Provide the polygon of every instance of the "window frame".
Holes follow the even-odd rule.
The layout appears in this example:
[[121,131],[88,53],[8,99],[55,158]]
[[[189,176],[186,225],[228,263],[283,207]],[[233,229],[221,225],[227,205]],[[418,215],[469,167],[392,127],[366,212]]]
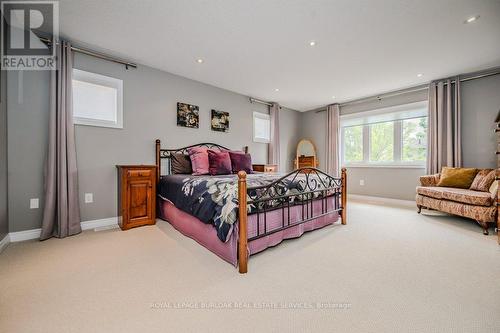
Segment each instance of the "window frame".
[[[341,125],[340,136],[341,165],[345,167],[389,168],[425,168],[426,164],[426,160],[420,161],[403,161],[403,121],[413,119],[427,118],[428,122],[428,115],[420,115],[413,117],[406,117],[402,119],[386,120],[378,122],[370,122],[344,126]],[[387,122],[392,122],[393,124],[393,161],[376,162],[370,161],[371,141],[371,125],[378,123],[385,123]],[[362,126],[362,141],[363,161],[351,162],[345,162],[345,148],[344,144],[345,140],[345,128],[354,127],[356,126]],[[428,132],[427,134],[427,141],[428,139]]]
[[[271,119],[269,114],[258,112],[254,111],[256,112],[253,112],[253,127],[252,125],[253,131],[253,142],[262,143],[270,143],[271,139]],[[256,124],[255,119],[257,118],[262,119],[268,121],[269,123],[269,139],[264,138],[260,137],[256,137]]]
[[110,128],[123,129],[123,80],[99,74],[74,68],[72,75],[72,80],[75,80],[93,84],[116,89],[117,90],[116,113],[116,120],[112,121],[92,118],[80,117],[75,115],[74,100],[73,101],[73,119],[74,125],[78,125]]

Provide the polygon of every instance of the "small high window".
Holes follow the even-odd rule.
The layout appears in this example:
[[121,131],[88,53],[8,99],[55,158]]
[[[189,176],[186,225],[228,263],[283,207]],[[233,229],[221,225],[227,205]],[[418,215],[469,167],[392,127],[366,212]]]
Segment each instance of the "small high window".
[[123,128],[123,81],[115,78],[76,69],[73,69],[73,109],[74,123],[78,125],[85,125],[118,128]]

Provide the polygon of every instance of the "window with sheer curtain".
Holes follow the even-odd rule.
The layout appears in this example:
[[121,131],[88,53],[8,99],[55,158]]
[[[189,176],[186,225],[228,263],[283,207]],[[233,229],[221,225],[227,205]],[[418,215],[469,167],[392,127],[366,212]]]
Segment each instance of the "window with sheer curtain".
[[410,166],[425,167],[427,151],[427,102],[419,102],[343,116],[341,118],[341,133],[342,165],[347,166]]

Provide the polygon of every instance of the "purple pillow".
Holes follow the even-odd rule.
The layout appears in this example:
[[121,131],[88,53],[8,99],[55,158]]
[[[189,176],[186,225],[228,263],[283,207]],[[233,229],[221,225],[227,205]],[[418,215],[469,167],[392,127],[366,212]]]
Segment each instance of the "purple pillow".
[[189,156],[192,164],[193,175],[204,175],[209,174],[209,161],[208,157],[207,148],[197,147],[193,147],[188,149]]
[[212,175],[220,175],[231,174],[232,169],[231,164],[231,160],[228,151],[220,151],[208,150],[209,166],[209,173]]
[[251,155],[247,153],[236,151],[229,151],[230,159],[231,159],[232,171],[233,173],[237,173],[242,170],[244,171],[248,174],[253,173],[252,163],[251,159]]

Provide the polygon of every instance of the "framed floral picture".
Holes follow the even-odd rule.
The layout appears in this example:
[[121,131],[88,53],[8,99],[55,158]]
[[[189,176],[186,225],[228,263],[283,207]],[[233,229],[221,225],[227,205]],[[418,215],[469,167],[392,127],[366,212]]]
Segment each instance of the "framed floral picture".
[[177,102],[177,125],[183,127],[195,128],[199,128],[199,106],[183,103]]

